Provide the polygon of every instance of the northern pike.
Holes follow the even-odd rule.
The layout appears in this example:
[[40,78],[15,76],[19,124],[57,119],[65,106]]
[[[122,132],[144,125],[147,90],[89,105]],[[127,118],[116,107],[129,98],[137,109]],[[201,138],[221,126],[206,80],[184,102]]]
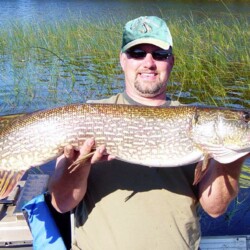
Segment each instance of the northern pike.
[[107,153],[113,155],[118,159],[137,164],[154,167],[176,167],[200,162],[207,158],[213,158],[222,163],[229,163],[250,152],[250,110],[236,110],[220,108],[211,108],[190,106],[172,107],[165,108],[155,107],[122,105],[104,104],[74,104],[47,110],[39,111],[16,118],[1,128],[0,135],[0,199],[7,197],[25,171],[32,166],[39,166],[61,155],[65,146],[69,144],[79,148],[87,138],[94,137],[97,146],[105,144],[107,149]]

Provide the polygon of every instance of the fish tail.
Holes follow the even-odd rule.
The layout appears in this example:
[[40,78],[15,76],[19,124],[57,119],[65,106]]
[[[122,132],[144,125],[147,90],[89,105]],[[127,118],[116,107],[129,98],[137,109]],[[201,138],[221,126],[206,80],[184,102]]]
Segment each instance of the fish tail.
[[6,198],[15,187],[16,186],[18,181],[20,180],[23,175],[25,171],[16,171],[0,170],[0,199],[2,199]]

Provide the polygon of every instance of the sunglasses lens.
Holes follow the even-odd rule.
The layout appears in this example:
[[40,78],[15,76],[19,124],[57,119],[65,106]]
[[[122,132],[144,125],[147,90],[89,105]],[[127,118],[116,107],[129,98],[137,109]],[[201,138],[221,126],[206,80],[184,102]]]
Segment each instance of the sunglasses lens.
[[135,50],[128,50],[126,53],[132,58],[138,59],[142,59],[145,58],[146,54],[146,52],[142,50],[138,49],[133,49]]
[[[152,52],[152,56],[154,60],[161,61],[168,59],[172,54],[169,50],[159,50]],[[131,58],[138,59],[144,59],[146,57],[147,53],[146,51],[139,49],[130,49],[132,50],[127,50],[126,52]]]
[[157,50],[159,51],[154,51],[152,54],[152,55],[155,60],[162,61],[168,59],[171,55],[172,54],[168,51],[164,50]]

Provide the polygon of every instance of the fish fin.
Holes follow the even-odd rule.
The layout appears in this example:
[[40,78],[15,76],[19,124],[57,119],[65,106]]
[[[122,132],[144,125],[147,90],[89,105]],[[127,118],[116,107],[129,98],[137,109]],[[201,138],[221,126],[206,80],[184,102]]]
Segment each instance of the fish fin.
[[197,185],[202,179],[206,173],[207,172],[209,163],[211,158],[210,157],[207,153],[204,157],[204,160],[197,163],[195,170],[194,177],[193,185]]
[[22,177],[25,171],[16,171],[0,170],[0,199],[2,199],[6,198],[15,187],[17,184],[17,183]]
[[71,173],[73,172],[85,163],[88,159],[94,155],[95,151],[93,151],[88,154],[81,157],[75,161],[70,165],[68,169],[70,172]]
[[227,147],[223,145],[219,145],[206,142],[200,145],[202,149],[202,151],[208,152],[208,153],[212,159],[213,158],[217,161],[223,164],[231,163],[232,162],[248,154],[250,152],[247,150],[241,150],[243,151],[231,149],[230,147]]
[[225,164],[233,162],[244,156],[245,156],[250,152],[239,152],[228,149],[224,151],[224,155],[219,155],[213,154],[213,158],[217,161],[223,164]]

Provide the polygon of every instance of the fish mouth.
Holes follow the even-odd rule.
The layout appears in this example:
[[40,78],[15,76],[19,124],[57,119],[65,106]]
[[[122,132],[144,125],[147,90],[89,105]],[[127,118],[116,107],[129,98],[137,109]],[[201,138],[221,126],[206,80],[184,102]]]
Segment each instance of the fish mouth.
[[250,152],[250,145],[242,146],[243,145],[239,146],[235,145],[231,144],[233,145],[228,145],[225,147],[236,152],[242,153],[245,152]]

